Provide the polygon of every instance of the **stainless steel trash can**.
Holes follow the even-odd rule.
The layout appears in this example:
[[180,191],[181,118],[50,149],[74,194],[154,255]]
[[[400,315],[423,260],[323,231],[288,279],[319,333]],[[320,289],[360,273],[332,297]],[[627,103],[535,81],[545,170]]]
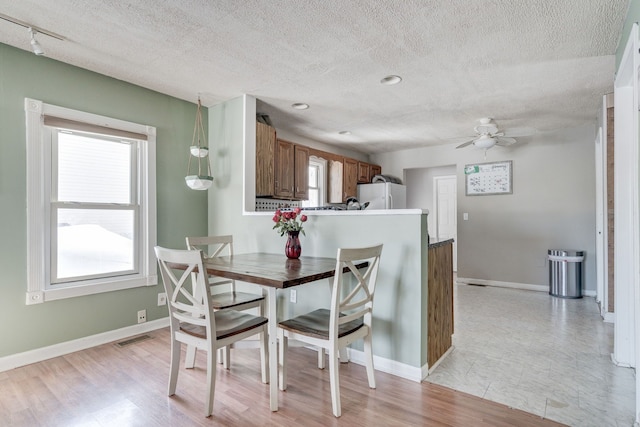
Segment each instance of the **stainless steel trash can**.
[[549,270],[549,294],[556,297],[565,298],[582,298],[583,265],[584,255],[584,251],[572,250],[560,250],[554,249],[548,250]]

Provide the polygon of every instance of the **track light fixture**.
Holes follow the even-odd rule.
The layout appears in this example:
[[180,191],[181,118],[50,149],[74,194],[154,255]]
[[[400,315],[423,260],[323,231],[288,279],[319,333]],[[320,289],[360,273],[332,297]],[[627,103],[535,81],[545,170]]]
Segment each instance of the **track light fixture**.
[[44,50],[36,39],[35,37],[37,33],[38,32],[31,27],[28,28],[28,29],[30,33],[31,37],[30,43],[34,54],[38,56],[41,56],[45,54]]

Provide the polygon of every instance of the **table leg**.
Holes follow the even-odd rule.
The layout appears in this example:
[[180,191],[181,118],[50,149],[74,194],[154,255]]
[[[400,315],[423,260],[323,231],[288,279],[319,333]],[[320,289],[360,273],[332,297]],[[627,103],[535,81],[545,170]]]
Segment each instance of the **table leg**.
[[276,288],[272,287],[267,287],[268,318],[268,331],[269,371],[270,405],[272,411],[278,411],[278,363],[277,340],[277,321],[276,298]]

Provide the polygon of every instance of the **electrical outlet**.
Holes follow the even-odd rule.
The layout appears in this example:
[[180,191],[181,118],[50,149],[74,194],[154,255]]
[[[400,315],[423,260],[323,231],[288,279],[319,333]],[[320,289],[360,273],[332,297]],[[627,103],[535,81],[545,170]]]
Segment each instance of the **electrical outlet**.
[[138,323],[142,323],[146,322],[146,310],[147,309],[138,311],[137,315]]
[[290,292],[290,302],[295,303],[297,302],[297,291],[295,289],[291,289]]
[[167,297],[166,293],[159,293],[157,299],[157,304],[158,306],[162,306],[166,305],[167,301]]

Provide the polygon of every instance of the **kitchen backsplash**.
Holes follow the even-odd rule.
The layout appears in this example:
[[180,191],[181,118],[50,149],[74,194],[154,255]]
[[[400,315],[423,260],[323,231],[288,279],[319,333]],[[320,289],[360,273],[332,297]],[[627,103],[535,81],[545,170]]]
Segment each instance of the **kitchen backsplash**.
[[301,202],[297,201],[288,201],[269,199],[263,199],[257,198],[255,208],[256,211],[274,211],[278,209],[301,207]]

